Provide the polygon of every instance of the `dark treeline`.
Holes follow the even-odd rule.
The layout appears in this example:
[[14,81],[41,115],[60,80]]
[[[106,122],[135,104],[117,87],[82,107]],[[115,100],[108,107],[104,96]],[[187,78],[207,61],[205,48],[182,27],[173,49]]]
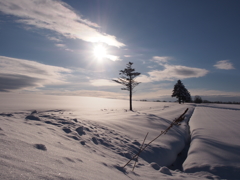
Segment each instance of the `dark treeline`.
[[[202,100],[202,102],[193,102],[195,101],[187,102],[185,103],[206,103],[221,104],[240,104],[240,102],[232,101],[225,102],[221,101],[216,101]],[[179,102],[177,101],[171,101],[161,100],[163,101],[159,100],[149,100],[150,103],[151,101],[156,102]],[[144,99],[142,100],[138,100],[141,101],[147,102],[148,100]]]
[[226,102],[218,101],[213,101],[203,100],[202,104],[203,103],[209,103],[222,104],[240,104],[240,102],[230,101]]

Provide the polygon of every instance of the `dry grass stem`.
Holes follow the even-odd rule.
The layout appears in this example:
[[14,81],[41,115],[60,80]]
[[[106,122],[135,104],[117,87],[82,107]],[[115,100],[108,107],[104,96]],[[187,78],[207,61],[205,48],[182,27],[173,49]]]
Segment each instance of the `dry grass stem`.
[[[139,152],[141,151],[147,137],[149,132],[148,131],[145,137],[143,142],[140,147]],[[132,171],[134,171],[137,161],[138,157],[135,159],[135,161]]]
[[[151,141],[143,147],[141,146],[139,152],[130,159],[123,167],[123,168],[127,166],[133,159],[137,159],[141,153],[143,151],[154,141],[160,137],[162,135],[167,133],[169,129],[170,129],[174,126],[172,125],[176,125],[179,126],[182,121],[183,121],[185,117],[184,115],[187,113],[188,109],[188,107],[182,115],[181,115],[171,123],[169,127],[163,131],[161,131],[161,133]],[[147,132],[147,135],[146,135],[144,140],[145,142],[146,137],[148,134]],[[145,143],[143,142],[142,146]],[[135,168],[135,165],[134,166]],[[134,168],[133,169],[134,171]]]

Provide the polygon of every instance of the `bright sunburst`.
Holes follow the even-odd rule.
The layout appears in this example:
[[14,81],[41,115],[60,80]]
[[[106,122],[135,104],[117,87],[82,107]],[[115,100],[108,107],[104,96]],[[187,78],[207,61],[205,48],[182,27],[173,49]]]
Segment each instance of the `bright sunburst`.
[[107,56],[107,52],[106,48],[102,45],[98,45],[94,47],[94,52],[93,50],[94,55],[97,59],[101,60]]

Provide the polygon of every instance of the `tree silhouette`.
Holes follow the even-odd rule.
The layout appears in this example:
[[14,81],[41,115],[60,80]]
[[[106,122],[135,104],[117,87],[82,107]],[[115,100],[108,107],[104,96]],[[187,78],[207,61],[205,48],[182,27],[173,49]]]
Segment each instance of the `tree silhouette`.
[[202,103],[203,102],[201,97],[197,95],[196,95],[194,99],[194,103]]
[[182,80],[178,80],[178,81],[174,86],[172,97],[174,97],[178,98],[179,105],[180,104],[182,103],[180,102],[190,102],[192,101],[191,96],[189,92],[185,87],[181,81]]
[[134,79],[142,73],[136,72],[135,73],[135,69],[132,68],[133,63],[131,62],[130,62],[125,66],[127,67],[123,70],[120,70],[119,74],[120,76],[117,80],[113,79],[114,82],[121,84],[126,87],[120,89],[129,91],[130,108],[131,112],[132,110],[132,99],[133,89],[139,84],[141,83],[134,80]]

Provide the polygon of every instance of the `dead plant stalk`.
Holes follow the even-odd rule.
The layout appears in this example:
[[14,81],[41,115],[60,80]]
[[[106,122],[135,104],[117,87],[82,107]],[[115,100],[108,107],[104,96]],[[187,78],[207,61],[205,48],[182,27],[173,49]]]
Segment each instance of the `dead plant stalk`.
[[[170,129],[174,126],[172,125],[176,125],[179,126],[182,121],[183,121],[185,117],[184,115],[187,113],[188,109],[188,107],[182,115],[181,115],[171,123],[169,127],[163,131],[161,131],[161,133],[151,141],[143,147],[143,145],[148,134],[147,132],[147,136],[146,134],[145,138],[140,148],[138,153],[133,156],[123,167],[123,168],[127,166],[133,159],[137,159],[141,153],[142,152],[153,142],[157,139],[162,135],[167,133],[169,129]],[[133,172],[134,170],[134,168],[136,164],[136,161],[132,170]]]

